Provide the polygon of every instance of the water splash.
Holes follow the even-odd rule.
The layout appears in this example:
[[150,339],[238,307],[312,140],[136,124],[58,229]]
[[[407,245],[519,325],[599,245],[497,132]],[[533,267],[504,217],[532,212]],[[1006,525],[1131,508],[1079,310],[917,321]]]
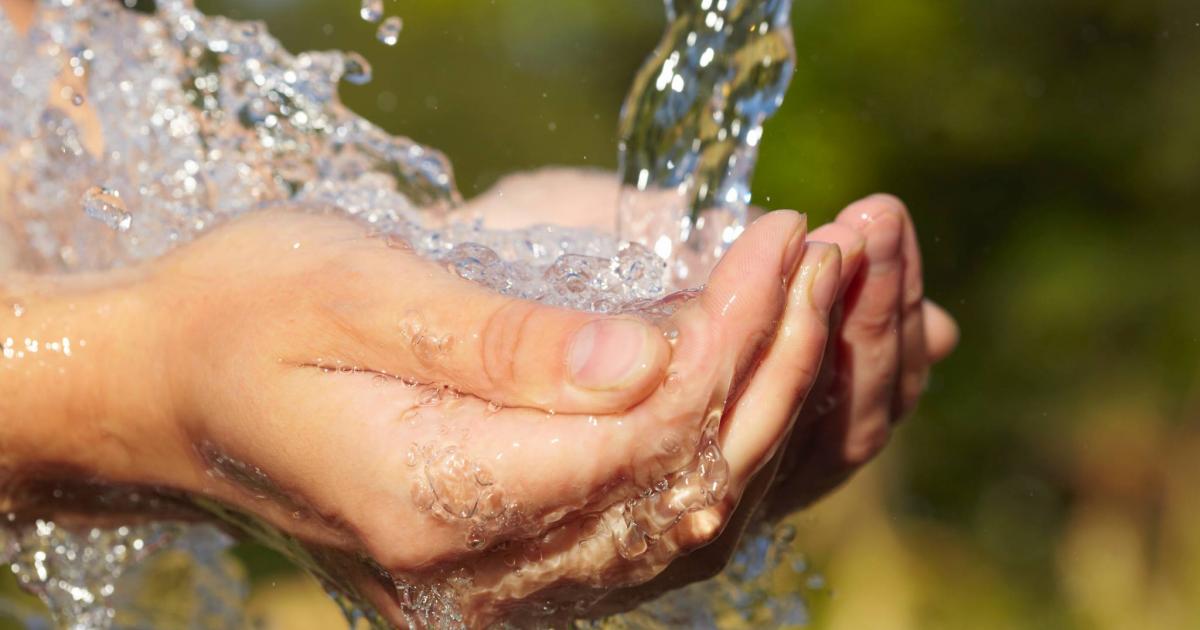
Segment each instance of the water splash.
[[791,0],[664,0],[669,23],[661,42],[639,71],[623,107],[620,123],[620,175],[624,188],[618,208],[618,232],[623,239],[642,243],[670,262],[674,286],[693,286],[707,276],[712,266],[744,228],[751,199],[750,185],[765,120],[780,107],[796,63],[789,16]]
[[[57,626],[74,630],[89,630],[117,625],[124,627],[186,627],[203,628],[234,627],[239,621],[240,605],[246,594],[246,583],[233,561],[223,555],[231,542],[228,536],[211,526],[156,523],[110,527],[78,527],[46,520],[37,520],[22,527],[0,530],[0,559],[11,569],[19,584],[44,602]],[[158,585],[169,580],[188,586],[164,593]]]

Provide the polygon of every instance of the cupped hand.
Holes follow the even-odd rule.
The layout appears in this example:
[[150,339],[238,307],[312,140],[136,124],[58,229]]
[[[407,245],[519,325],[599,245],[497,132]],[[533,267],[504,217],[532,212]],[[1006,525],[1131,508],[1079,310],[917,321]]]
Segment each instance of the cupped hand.
[[891,195],[873,195],[846,207],[833,222],[814,230],[810,238],[836,244],[847,258],[841,291],[823,366],[807,404],[803,407],[781,464],[780,480],[772,491],[770,510],[778,517],[814,502],[840,484],[884,449],[893,427],[915,408],[926,386],[931,366],[948,356],[958,342],[958,328],[951,315],[924,296],[920,250],[913,220],[904,204]]
[[[801,382],[816,381],[807,404],[795,406],[800,415],[781,463],[781,474],[787,481],[773,484],[771,510],[777,517],[819,499],[876,456],[887,442],[893,426],[915,408],[925,387],[930,367],[945,358],[958,342],[957,323],[943,308],[925,298],[920,249],[912,216],[902,202],[889,195],[874,195],[849,205],[830,223],[811,231],[808,240],[836,245],[842,256],[842,268],[829,343],[817,378],[801,378]],[[464,208],[497,227],[511,227],[540,222],[552,222],[607,231],[614,229],[620,187],[614,174],[596,170],[552,168],[508,177]],[[785,331],[781,328],[776,352],[787,353]]]
[[[837,285],[837,250],[828,246],[805,247],[803,218],[793,212],[769,215],[750,228],[714,273],[706,289],[656,324],[631,316],[600,316],[510,299],[483,289],[344,218],[280,211],[242,217],[151,265],[150,291],[166,325],[164,349],[172,358],[166,375],[181,439],[194,455],[160,483],[227,503],[298,537],[328,557],[362,554],[377,571],[346,570],[359,593],[398,625],[411,613],[382,573],[409,585],[449,592],[475,624],[569,593],[598,592],[651,579],[675,559],[717,537],[754,472],[769,459],[789,427],[795,400],[777,401],[760,385],[802,365],[801,374],[814,374],[824,346],[824,320]],[[696,463],[706,421],[720,420],[719,445],[726,459],[713,461],[688,491],[665,492],[653,511],[667,521],[619,532],[622,507]],[[801,353],[762,357],[783,317],[792,323]],[[789,381],[788,395],[802,395],[808,385]],[[471,573],[467,582],[446,577]]]
[[[821,461],[792,454],[801,433],[793,422],[813,382],[821,378],[831,304],[859,272],[841,273],[839,247],[805,242],[802,216],[785,212],[763,217],[742,236],[694,300],[676,299],[673,314],[653,324],[633,316],[604,317],[508,299],[478,287],[343,218],[279,211],[244,217],[147,266],[135,289],[155,311],[135,344],[156,347],[146,383],[162,384],[166,423],[157,442],[123,440],[115,423],[107,441],[129,447],[114,482],[148,483],[214,499],[256,516],[302,540],[325,567],[399,626],[411,622],[413,593],[456,604],[473,624],[584,601],[604,609],[630,601],[622,592],[604,599],[613,588],[669,578],[687,563],[720,561],[749,510],[784,493],[764,494],[780,463]],[[527,187],[547,208],[608,207],[608,189],[588,175],[571,174],[577,186],[551,181]],[[512,194],[493,194],[466,208],[468,212],[502,198],[537,221],[538,202]],[[716,420],[722,460],[706,448],[702,428]],[[850,236],[846,269],[862,268]],[[578,195],[554,200],[553,190]]]
[[[915,407],[925,386],[930,366],[949,354],[957,342],[957,324],[942,308],[924,298],[920,254],[913,221],[904,205],[892,196],[876,195],[850,205],[832,223],[819,227],[809,235],[810,247],[820,250],[822,242],[834,245],[841,254],[837,299],[825,330],[813,319],[800,326],[786,313],[747,391],[776,404],[760,406],[778,418],[791,418],[788,437],[750,482],[735,513],[727,519],[724,533],[703,550],[673,564],[650,584],[614,592],[603,602],[602,609],[620,610],[669,589],[711,576],[725,566],[749,517],[762,508],[770,518],[780,518],[824,496],[874,457],[886,443],[892,427]],[[548,169],[541,172],[508,177],[470,206],[492,225],[509,227],[531,222],[553,221],[611,231],[619,192],[614,176],[596,171]],[[822,359],[812,360],[810,342],[827,337]],[[738,434],[737,424],[730,422],[725,434]]]

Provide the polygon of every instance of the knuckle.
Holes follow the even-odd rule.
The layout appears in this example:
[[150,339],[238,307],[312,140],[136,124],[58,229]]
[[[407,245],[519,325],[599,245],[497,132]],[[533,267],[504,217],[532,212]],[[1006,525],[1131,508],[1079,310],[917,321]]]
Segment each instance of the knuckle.
[[863,309],[855,312],[845,321],[844,328],[848,337],[862,339],[875,339],[898,334],[899,320],[898,313],[893,309],[880,310],[876,309]]
[[480,364],[489,389],[497,389],[514,383],[517,377],[518,357],[521,348],[530,333],[530,323],[538,308],[535,304],[513,299],[504,301],[485,318],[480,336]]
[[895,413],[895,421],[898,422],[910,416],[917,406],[927,386],[928,380],[928,369],[911,370],[902,376],[898,403],[898,407]]
[[906,276],[903,300],[903,308],[910,314],[915,315],[919,315],[924,301],[924,284],[922,275],[919,268],[914,272],[910,271],[906,268]]
[[856,430],[852,431],[848,437],[844,447],[844,458],[847,464],[857,467],[866,464],[877,456],[886,446],[890,439],[891,430],[890,423],[882,417],[877,420],[862,425]]
[[800,400],[804,399],[808,394],[817,380],[822,357],[821,353],[814,353],[811,360],[799,362],[793,367],[793,378],[795,399]]

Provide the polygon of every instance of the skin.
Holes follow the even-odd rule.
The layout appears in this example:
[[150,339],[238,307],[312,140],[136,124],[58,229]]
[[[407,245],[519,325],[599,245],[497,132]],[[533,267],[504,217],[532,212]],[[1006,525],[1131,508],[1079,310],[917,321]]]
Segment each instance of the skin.
[[[477,462],[505,455],[487,469],[529,520],[491,533],[487,545],[568,528],[586,514],[622,499],[663,471],[656,435],[692,440],[709,400],[725,400],[720,443],[730,467],[729,491],[719,504],[689,516],[671,532],[670,554],[625,564],[609,550],[577,560],[552,583],[586,581],[583,567],[607,566],[606,578],[616,585],[659,577],[648,589],[620,591],[603,602],[604,609],[627,608],[647,593],[701,577],[723,565],[748,513],[760,504],[804,505],[874,453],[855,443],[854,423],[891,422],[891,416],[837,414],[841,426],[807,425],[804,402],[814,382],[858,383],[839,406],[847,410],[893,408],[901,353],[865,376],[835,361],[821,369],[831,329],[847,344],[874,319],[858,320],[873,298],[870,269],[873,229],[860,237],[851,225],[824,232],[849,242],[844,262],[838,246],[805,239],[801,214],[773,212],[754,224],[716,269],[703,295],[680,310],[669,324],[682,332],[675,346],[655,346],[642,380],[563,405],[555,415],[529,402],[488,410],[489,400],[534,400],[561,389],[563,359],[579,326],[606,318],[513,301],[493,295],[340,218],[281,212],[246,217],[143,267],[87,276],[4,276],[0,320],[16,339],[73,339],[72,356],[43,350],[3,361],[4,422],[0,424],[6,484],[11,490],[62,469],[118,484],[153,486],[210,498],[243,510],[320,548],[363,551],[396,574],[421,575],[442,566],[486,562],[487,554],[464,546],[470,523],[441,518],[414,505],[415,471],[407,465],[407,445],[455,446]],[[434,335],[466,340],[433,363],[414,351],[399,322],[416,307]],[[213,471],[205,444],[265,472],[278,494],[266,497]],[[517,365],[516,357],[541,357],[545,372],[486,374],[479,348],[496,348],[490,362]],[[431,383],[451,383],[462,398],[426,411],[417,403]],[[360,592],[399,620],[391,595],[366,578],[357,578]],[[465,597],[480,624],[498,614],[491,599]],[[835,298],[854,289],[866,294],[844,302],[840,327],[829,320]],[[785,464],[812,470],[777,482],[774,474]],[[423,545],[413,546],[393,534],[421,530]],[[950,345],[953,339],[926,324],[926,337]],[[671,392],[662,385],[668,372],[680,376],[681,387]],[[879,343],[900,347],[903,326]],[[553,191],[555,174],[535,176]],[[508,575],[495,578],[523,594]],[[893,291],[880,293],[883,304],[894,302]],[[946,349],[926,351],[926,363]]]
[[[600,613],[624,610],[662,592],[715,575],[725,566],[750,516],[761,508],[769,518],[779,519],[825,496],[878,454],[886,444],[892,428],[915,409],[930,367],[948,356],[959,341],[957,324],[941,307],[924,298],[918,242],[912,218],[904,204],[891,195],[872,195],[846,207],[834,221],[810,232],[808,242],[834,244],[842,256],[835,304],[823,321],[784,315],[739,404],[757,403],[767,417],[795,417],[781,441],[769,446],[775,456],[762,461],[741,495],[739,505],[724,518],[724,532],[704,548],[673,563],[653,581],[634,589],[618,590],[601,602]],[[543,221],[609,230],[619,190],[613,178],[603,173],[568,169],[547,169],[534,173],[511,176],[474,201],[475,209],[492,226],[504,228]],[[738,417],[756,417],[746,414],[728,418],[721,428],[736,441],[741,434],[769,440],[780,434],[738,424]],[[803,342],[815,337],[825,339],[819,360],[801,350]],[[580,204],[567,204],[567,200],[587,200]]]
[[[709,278],[704,292],[663,323],[590,315],[503,298],[475,286],[342,218],[283,211],[261,213],[230,223],[161,259],[129,269],[71,277],[0,274],[0,340],[9,350],[0,361],[0,487],[7,510],[56,515],[67,506],[43,507],[34,489],[78,478],[212,500],[260,518],[304,542],[394,623],[405,622],[392,592],[352,557],[362,553],[390,572],[418,581],[435,579],[451,567],[473,567],[476,587],[457,596],[473,626],[511,613],[511,605],[559,593],[650,582],[607,594],[597,611],[625,609],[646,596],[710,574],[724,564],[750,514],[762,507],[779,516],[821,497],[877,453],[893,425],[915,405],[930,365],[951,351],[958,334],[950,317],[923,299],[916,237],[907,210],[895,198],[878,196],[855,203],[834,222],[806,236],[804,218],[792,212],[770,213],[750,227]],[[589,515],[625,500],[690,458],[706,413],[721,411],[719,442],[730,470],[727,490],[717,503],[688,515],[639,558],[624,558],[610,545],[589,542]],[[613,176],[577,171],[549,171],[508,179],[463,209],[501,227],[547,221],[610,228],[617,189]],[[486,476],[511,518],[499,524],[427,508],[420,494],[432,474],[453,489],[457,477],[425,462],[449,451]],[[547,541],[516,573],[497,549],[535,538]],[[663,451],[664,438],[685,445],[678,454]],[[678,339],[669,344],[662,331],[678,330]],[[235,471],[254,471],[249,483]]]

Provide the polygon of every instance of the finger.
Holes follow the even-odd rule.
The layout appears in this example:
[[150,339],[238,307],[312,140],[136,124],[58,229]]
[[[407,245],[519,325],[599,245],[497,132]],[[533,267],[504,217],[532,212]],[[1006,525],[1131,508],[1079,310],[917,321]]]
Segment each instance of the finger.
[[928,377],[929,365],[926,348],[924,313],[923,272],[920,251],[912,216],[900,200],[888,195],[879,195],[880,201],[896,208],[903,218],[903,231],[901,256],[904,269],[904,274],[901,303],[901,328],[900,371],[898,381],[898,394],[894,400],[893,421],[903,418],[911,412],[925,389]]
[[[339,261],[347,287],[331,312],[357,342],[357,353],[345,360],[398,376],[412,377],[423,382],[449,383],[466,392],[510,406],[527,406],[563,412],[609,413],[626,409],[646,397],[662,381],[671,352],[659,329],[635,317],[606,316],[544,305],[502,295],[461,278],[413,254],[378,245],[354,259]],[[330,355],[337,356],[344,337],[330,339]],[[404,278],[378,271],[389,267],[403,270]]]
[[959,328],[953,317],[939,305],[926,299],[923,306],[925,324],[926,352],[929,359],[932,363],[938,363],[945,359],[954,349],[957,345],[959,340]]
[[844,318],[839,342],[844,349],[843,356],[848,371],[846,397],[843,403],[848,424],[845,428],[844,456],[848,462],[864,462],[872,458],[887,442],[899,368],[900,334],[900,309],[904,267],[901,258],[903,217],[895,206],[882,197],[871,197],[852,204],[840,213],[838,222],[861,231],[866,238],[864,267],[846,293]]
[[839,285],[839,294],[845,292],[858,272],[864,260],[864,250],[866,239],[859,231],[841,223],[834,222],[823,225],[810,233],[806,239],[811,242],[816,241],[834,244],[839,248],[841,255],[841,279]]
[[[684,383],[699,382],[700,388],[676,394],[680,400],[702,399],[703,392],[715,392],[710,399],[718,408],[733,409],[740,404],[737,381],[752,368],[783,314],[785,298],[784,279],[793,276],[804,251],[805,220],[802,215],[784,211],[768,214],[756,221],[738,240],[714,270],[700,301],[700,308],[682,312],[675,321],[689,330],[681,334],[671,371],[681,375]],[[739,482],[727,488],[730,498],[711,507],[687,514],[669,533],[670,543],[681,549],[692,549],[712,541],[722,530],[736,502]],[[725,441],[732,425],[725,422],[733,417],[727,414],[720,428],[720,440]],[[647,404],[647,410],[653,415],[654,408]],[[751,457],[738,454],[740,461]]]
[[791,426],[817,376],[828,337],[829,311],[837,292],[841,276],[839,250],[835,245],[809,241],[801,263],[789,286],[787,307],[773,341],[746,390],[725,422],[731,426],[722,445],[729,465],[731,480],[743,482],[756,473],[772,456]]
[[734,384],[741,382],[740,375],[750,369],[773,332],[784,303],[784,279],[790,276],[803,254],[806,230],[806,216],[790,211],[778,211],[763,215],[740,238],[714,269],[699,301],[721,336],[721,342],[728,348],[737,349]]

